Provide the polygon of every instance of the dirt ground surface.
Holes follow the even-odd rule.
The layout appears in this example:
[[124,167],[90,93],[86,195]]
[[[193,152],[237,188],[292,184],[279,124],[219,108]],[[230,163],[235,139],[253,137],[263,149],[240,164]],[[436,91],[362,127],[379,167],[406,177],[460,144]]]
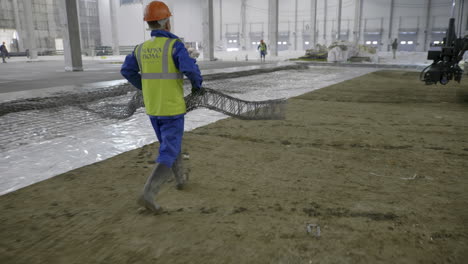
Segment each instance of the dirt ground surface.
[[[468,77],[460,84],[451,83],[446,86],[426,86],[419,81],[417,72],[383,71],[373,73],[288,100],[287,120],[273,121],[247,121],[226,119],[184,134],[184,152],[189,154],[190,182],[184,191],[175,190],[173,181],[165,185],[157,200],[165,209],[165,213],[154,215],[138,208],[136,198],[152,168],[158,144],[152,144],[98,163],[77,169],[0,197],[0,263],[298,263],[467,263],[468,250]],[[316,227],[307,224],[320,226],[320,236]]]

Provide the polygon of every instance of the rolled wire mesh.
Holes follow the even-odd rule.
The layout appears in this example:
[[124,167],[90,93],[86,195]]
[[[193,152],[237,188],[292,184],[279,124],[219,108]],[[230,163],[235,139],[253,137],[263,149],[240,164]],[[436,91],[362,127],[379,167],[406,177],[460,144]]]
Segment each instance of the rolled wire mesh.
[[17,100],[6,102],[0,104],[0,116],[10,113],[33,110],[37,110],[67,106],[85,105],[91,103],[101,100],[106,101],[111,101],[114,97],[125,95],[135,90],[135,88],[127,83],[123,85],[119,85],[102,88],[98,90],[77,92],[62,94],[55,96],[35,98]]
[[[23,100],[0,104],[0,116],[9,113],[30,110],[38,110],[42,109],[66,106],[76,106],[84,110],[97,114],[103,118],[122,119],[128,118],[134,114],[138,108],[144,107],[142,92],[129,84],[106,88],[98,91],[93,91],[82,93],[64,95],[57,97],[51,97],[36,99]],[[188,112],[198,108],[205,108],[223,113],[235,118],[253,120],[283,119],[284,117],[286,100],[282,99],[258,101],[250,101],[239,99],[216,90],[215,89],[225,89],[226,83],[219,82],[211,82],[212,88],[204,88],[203,92],[193,93],[189,93],[184,97]]]
[[[67,137],[74,132],[92,130],[110,125],[116,125],[137,122],[144,113],[143,102],[141,92],[131,85],[127,84],[96,88],[91,86],[78,87],[69,91],[63,91],[52,96],[27,99],[20,99],[0,103],[0,151],[4,150],[62,137]],[[241,76],[237,73],[229,78],[224,76],[213,78],[209,75],[204,78],[204,86],[209,87],[204,94],[191,94],[191,86],[189,82],[184,82],[184,91],[188,112],[201,107],[215,110],[237,118],[248,119],[280,119],[284,117],[286,100],[269,100],[283,97],[290,98],[290,90],[296,86],[296,80],[289,79],[291,72],[285,71],[276,71],[264,75],[252,74],[245,74]],[[124,122],[115,122],[116,119],[126,120]],[[310,73],[307,69],[304,73],[308,77]]]
[[200,107],[210,109],[236,118],[250,120],[284,119],[284,116],[286,100],[282,99],[275,100],[255,101],[248,101],[239,99],[209,88],[204,88],[202,92],[193,93],[186,96],[185,100],[187,107],[187,111],[190,111]]
[[[269,67],[243,71],[212,74],[204,77],[205,83],[210,89],[202,96],[195,97],[190,95],[189,83],[186,79],[184,87],[188,112],[199,107],[203,107],[224,113],[237,118],[248,119],[280,119],[284,117],[284,112],[285,100],[269,100],[252,102],[233,97],[227,94],[242,93],[241,89],[250,90],[252,83],[256,80],[240,80],[239,77],[250,78],[247,76],[258,76],[258,74],[266,74],[274,72],[290,70],[307,70],[307,66],[303,65],[283,65],[285,66]],[[132,85],[128,84],[112,86],[95,90],[90,90],[78,92],[65,93],[55,96],[17,100],[0,103],[0,117],[6,114],[24,111],[45,109],[62,107],[77,106],[84,110],[98,114],[99,116],[117,119],[124,119],[130,117],[138,108],[143,106],[141,94]],[[271,96],[262,96],[262,98],[271,98]],[[262,87],[266,92],[269,88]],[[263,83],[259,86],[264,86]]]

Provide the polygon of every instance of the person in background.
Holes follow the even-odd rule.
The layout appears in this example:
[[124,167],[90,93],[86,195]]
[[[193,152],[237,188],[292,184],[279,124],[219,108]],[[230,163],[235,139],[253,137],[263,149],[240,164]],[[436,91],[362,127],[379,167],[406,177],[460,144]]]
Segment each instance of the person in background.
[[265,61],[265,57],[267,53],[267,47],[263,40],[261,40],[259,45],[256,49],[260,51],[261,61]]
[[5,59],[7,57],[9,57],[9,54],[5,44],[5,43],[4,41],[0,47],[0,51],[3,63],[7,63]]
[[396,54],[398,47],[398,42],[397,38],[395,38],[392,44],[391,44],[393,56],[393,59],[396,59]]
[[145,109],[160,144],[159,152],[154,169],[147,179],[142,192],[138,200],[138,204],[153,212],[159,212],[161,208],[154,200],[161,186],[173,173],[176,179],[177,189],[182,189],[186,180],[182,166],[181,144],[184,131],[184,119],[186,111],[186,105],[184,100],[183,75],[187,76],[192,86],[192,93],[202,93],[202,77],[195,59],[191,58],[185,46],[178,37],[170,32],[171,28],[169,19],[172,15],[166,4],[160,1],[152,1],[145,7],[144,18],[151,30],[151,39],[135,47],[135,51],[127,56],[121,68],[121,74],[133,85],[138,89],[142,90]]

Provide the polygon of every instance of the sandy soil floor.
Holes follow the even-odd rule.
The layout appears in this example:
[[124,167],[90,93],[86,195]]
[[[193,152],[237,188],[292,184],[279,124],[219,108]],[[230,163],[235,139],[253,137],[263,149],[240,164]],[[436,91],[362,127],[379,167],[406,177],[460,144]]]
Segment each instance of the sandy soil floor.
[[[299,263],[463,263],[468,257],[468,78],[460,85],[426,86],[418,81],[418,73],[385,71],[373,73],[288,100],[287,119],[280,121],[246,121],[227,119],[185,134],[184,152],[190,154],[190,183],[184,191],[176,191],[173,182],[166,184],[157,199],[167,209],[162,215],[154,215],[138,209],[135,200],[153,166],[152,161],[157,149],[156,143],[92,165],[80,168],[0,197],[0,263]],[[320,237],[314,226],[308,234],[307,224],[320,225]]]

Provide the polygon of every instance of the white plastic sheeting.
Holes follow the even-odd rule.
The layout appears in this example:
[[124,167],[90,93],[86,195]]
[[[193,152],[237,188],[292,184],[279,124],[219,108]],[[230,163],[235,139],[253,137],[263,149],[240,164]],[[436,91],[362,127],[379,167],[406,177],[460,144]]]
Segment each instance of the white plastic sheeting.
[[[17,146],[3,148],[0,157],[0,195],[4,194],[68,171],[109,158],[121,153],[138,148],[156,141],[151,125],[143,109],[139,109],[136,114],[126,120],[107,121],[102,123],[95,122],[90,126],[85,126],[81,129],[71,129],[65,134],[55,137],[42,137],[34,138]],[[263,100],[293,97],[311,91],[321,88],[374,71],[376,69],[358,68],[312,67],[308,70],[294,71],[283,71],[224,80],[230,84],[220,91],[245,100]],[[205,109],[198,109],[187,114],[185,131],[189,131],[227,117],[228,116]],[[22,114],[24,118],[34,119],[34,112]],[[49,111],[49,119],[55,119],[54,111]],[[10,113],[0,118],[7,118]],[[204,85],[210,87],[209,81]],[[77,111],[71,108],[67,111]]]

